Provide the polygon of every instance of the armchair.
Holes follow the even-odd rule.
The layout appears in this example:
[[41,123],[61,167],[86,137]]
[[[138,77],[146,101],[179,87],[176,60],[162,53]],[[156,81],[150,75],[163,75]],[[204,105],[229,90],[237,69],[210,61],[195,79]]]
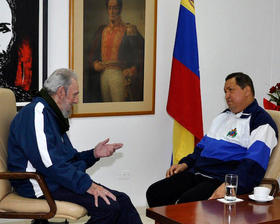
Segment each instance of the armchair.
[[278,143],[273,150],[271,155],[267,170],[264,178],[261,183],[261,185],[271,185],[271,190],[270,195],[275,196],[279,191],[279,187],[278,180],[280,177],[280,162],[279,164],[280,158],[280,111],[270,110],[266,110],[271,116],[272,118],[275,122],[277,126],[278,130]]
[[[24,173],[18,172],[8,172],[6,163],[7,157],[7,146],[10,123],[16,114],[16,105],[14,93],[10,89],[0,88],[0,164],[0,218],[15,219],[42,219],[59,218],[76,220],[86,215],[87,211],[84,207],[73,203],[62,201],[53,200],[43,177],[37,173],[28,172]],[[40,186],[46,199],[37,199],[25,198],[20,196],[14,192],[10,184],[9,179],[28,179],[30,178],[36,180]]]

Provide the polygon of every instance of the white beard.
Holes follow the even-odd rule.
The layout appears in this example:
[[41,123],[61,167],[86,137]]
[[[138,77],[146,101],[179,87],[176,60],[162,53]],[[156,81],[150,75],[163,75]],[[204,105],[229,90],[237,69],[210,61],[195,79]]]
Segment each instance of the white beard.
[[65,118],[69,118],[72,113],[72,105],[67,104],[65,101],[65,98],[63,104],[62,102],[62,107],[61,111],[64,117]]

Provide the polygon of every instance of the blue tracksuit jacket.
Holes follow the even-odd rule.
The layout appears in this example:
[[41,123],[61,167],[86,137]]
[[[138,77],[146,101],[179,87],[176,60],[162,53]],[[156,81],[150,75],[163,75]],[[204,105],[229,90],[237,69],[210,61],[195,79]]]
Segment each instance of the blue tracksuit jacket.
[[252,190],[254,186],[258,185],[264,176],[267,168],[271,152],[277,143],[278,133],[276,125],[268,113],[258,105],[256,100],[242,112],[235,114],[228,110],[226,110],[215,118],[211,126],[209,131],[196,146],[193,153],[183,158],[179,163],[187,163],[190,172],[199,173],[224,181],[225,174],[232,173],[237,174],[239,178],[238,189],[238,194],[248,193]]
[[[44,176],[47,184],[51,192],[56,190],[59,186],[63,186],[77,193],[82,194],[86,192],[91,185],[92,181],[89,175],[85,173],[85,170],[93,165],[98,159],[93,158],[93,150],[79,152],[74,149],[66,133],[61,134],[58,124],[56,115],[53,110],[43,98],[37,97],[29,104],[20,110],[12,122],[10,128],[10,133],[8,141],[8,170],[18,172],[39,172]],[[18,194],[27,197],[39,197],[43,195],[38,184],[35,180],[13,180],[12,185]]]

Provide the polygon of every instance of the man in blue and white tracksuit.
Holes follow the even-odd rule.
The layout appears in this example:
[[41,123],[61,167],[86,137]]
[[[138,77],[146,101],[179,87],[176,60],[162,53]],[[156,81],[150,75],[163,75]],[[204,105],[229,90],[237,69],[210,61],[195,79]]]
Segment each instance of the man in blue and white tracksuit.
[[242,73],[233,73],[227,76],[224,89],[225,93],[225,98],[229,108],[217,116],[214,120],[208,132],[196,146],[193,153],[181,159],[178,164],[173,165],[167,170],[166,178],[151,185],[147,191],[147,200],[150,207],[179,203],[223,197],[225,193],[224,179],[226,174],[238,174],[238,194],[243,194],[251,192],[261,181],[265,174],[271,153],[277,143],[278,133],[276,125],[268,113],[259,106],[254,96],[254,89],[252,81],[249,76]]
[[[79,152],[73,147],[66,133],[69,128],[68,118],[71,112],[72,105],[78,103],[78,97],[79,91],[77,77],[76,73],[68,69],[58,69],[44,82],[44,87],[39,93],[38,97],[34,98],[32,102],[20,110],[12,122],[10,128],[10,133],[8,141],[8,170],[16,172],[37,172],[43,175],[53,198],[56,200],[69,201],[80,205],[86,208],[90,217],[87,224],[142,224],[140,217],[128,196],[124,193],[109,189],[93,181],[90,176],[86,173],[86,169],[95,164],[100,158],[111,156],[118,149],[122,147],[122,143],[117,143],[109,144],[107,139],[97,144],[95,148],[87,151]],[[25,197],[36,198],[41,198],[43,194],[37,182],[33,180],[12,180],[12,185],[17,193]],[[46,223],[45,219],[42,223]]]

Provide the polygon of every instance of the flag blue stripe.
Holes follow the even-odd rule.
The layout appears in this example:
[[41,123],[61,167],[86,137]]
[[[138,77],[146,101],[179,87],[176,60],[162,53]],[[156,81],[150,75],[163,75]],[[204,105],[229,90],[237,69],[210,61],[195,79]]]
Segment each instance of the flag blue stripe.
[[191,12],[181,5],[180,4],[179,16],[177,28],[176,37],[173,56],[175,58],[187,67],[195,74],[199,77],[200,77],[199,72],[198,57],[197,40],[196,32],[195,17]]

